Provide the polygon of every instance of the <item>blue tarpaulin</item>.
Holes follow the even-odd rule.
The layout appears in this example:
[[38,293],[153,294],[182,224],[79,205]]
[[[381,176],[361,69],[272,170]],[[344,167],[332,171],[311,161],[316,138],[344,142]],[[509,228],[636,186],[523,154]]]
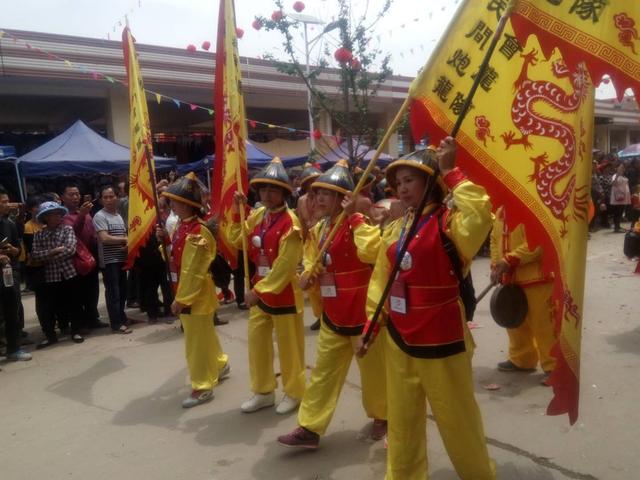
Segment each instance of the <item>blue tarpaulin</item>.
[[[130,149],[106,139],[79,120],[65,131],[53,139],[19,158],[18,162],[21,175],[25,178],[66,175],[120,174],[128,172],[130,161]],[[175,168],[176,162],[173,158],[155,157],[156,170],[163,170]]]
[[[246,147],[248,168],[262,168],[272,160],[273,156],[261,150],[249,141],[246,141]],[[185,164],[178,165],[178,174],[182,176],[192,171],[199,175],[204,175],[205,171],[211,169],[215,159],[215,155],[207,155],[203,159]],[[307,161],[307,156],[299,157],[283,157],[281,159],[285,167],[289,168],[302,165]]]

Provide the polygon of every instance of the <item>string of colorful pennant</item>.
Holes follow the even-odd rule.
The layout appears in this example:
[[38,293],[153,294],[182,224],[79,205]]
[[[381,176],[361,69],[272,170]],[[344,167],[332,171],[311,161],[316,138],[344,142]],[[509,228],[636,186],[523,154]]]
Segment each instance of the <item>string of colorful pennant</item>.
[[[88,75],[95,81],[103,80],[113,84],[118,84],[126,87],[127,85],[125,81],[103,73],[93,68],[73,62],[56,54],[41,48],[37,47],[7,31],[0,29],[0,40],[5,36],[12,39],[15,44],[20,45],[31,51],[44,55],[49,59],[59,61],[69,68],[76,70]],[[247,120],[249,126],[254,129],[259,126],[263,126],[269,129],[279,129],[284,130],[290,133],[301,133],[318,139],[323,137],[334,138],[334,135],[324,133],[317,129],[312,131],[273,124],[251,119]],[[179,108],[183,105],[187,105],[191,111],[200,110],[207,111],[209,115],[213,115],[214,111],[212,108],[194,103],[189,102],[154,91],[145,88],[145,93],[149,94],[159,104],[164,100],[172,102]]]

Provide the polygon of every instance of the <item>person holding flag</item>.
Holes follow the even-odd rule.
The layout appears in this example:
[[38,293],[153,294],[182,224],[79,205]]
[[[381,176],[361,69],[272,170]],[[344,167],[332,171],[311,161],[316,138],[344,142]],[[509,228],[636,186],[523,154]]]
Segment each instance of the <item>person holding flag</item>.
[[248,413],[275,405],[276,378],[273,367],[273,348],[272,335],[275,327],[284,394],[283,398],[276,408],[278,414],[290,413],[298,407],[305,388],[305,374],[302,293],[297,284],[296,273],[302,254],[302,228],[296,215],[287,206],[285,198],[293,192],[289,178],[280,159],[276,156],[266,167],[251,180],[251,185],[257,188],[262,206],[252,212],[242,225],[240,209],[245,209],[246,197],[238,190],[234,195],[237,214],[226,236],[235,248],[241,248],[245,231],[249,257],[256,266],[256,273],[252,280],[253,287],[245,295],[245,303],[250,307],[249,330],[249,361],[252,397],[241,405],[242,412]]
[[524,224],[520,224],[510,232],[506,219],[507,206],[502,206],[496,211],[494,224],[490,239],[491,261],[491,283],[513,283],[523,288],[527,299],[528,311],[524,322],[520,327],[507,329],[509,340],[509,354],[508,359],[497,364],[498,370],[510,372],[533,372],[539,362],[544,372],[542,384],[546,386],[548,378],[555,366],[555,360],[551,354],[551,350],[557,339],[554,331],[553,318],[552,288],[553,276],[544,274],[542,267],[543,249],[539,246],[533,250],[529,248]]
[[[170,267],[172,284],[175,292],[175,297],[171,307],[172,313],[179,317],[184,330],[186,357],[191,380],[192,393],[182,402],[183,408],[191,408],[213,399],[213,387],[231,374],[228,358],[223,352],[212,319],[218,305],[215,287],[210,272],[210,266],[216,255],[215,224],[211,221],[205,223],[200,217],[202,211],[203,189],[193,172],[177,180],[161,194],[170,201],[170,208],[180,219],[171,239]],[[168,237],[166,231],[158,226],[156,233],[159,240],[167,242]]]
[[[324,218],[309,231],[305,246],[303,262],[305,269],[299,282],[303,291],[318,284],[322,295],[323,319],[317,343],[317,358],[298,413],[298,427],[288,434],[278,437],[278,442],[284,446],[314,449],[318,447],[320,435],[324,434],[331,420],[354,353],[354,348],[366,322],[365,306],[372,267],[376,259],[380,242],[380,231],[378,227],[367,225],[365,216],[356,212],[356,201],[350,195],[354,188],[354,183],[346,160],[340,160],[336,165],[317,178],[311,187],[315,192],[317,213]],[[376,343],[366,357],[357,358],[362,384],[362,400],[367,416],[373,419],[371,438],[376,441],[382,439],[386,432],[386,389],[383,340]],[[314,261],[337,217],[344,208],[347,218],[322,257],[321,273],[317,273]]]
[[[391,223],[384,232],[368,290],[367,313],[370,318],[378,305],[394,262],[400,262],[400,269],[391,288],[389,301],[386,306],[388,335],[377,340],[385,343],[388,410],[388,447],[386,480],[423,480],[427,475],[426,431],[427,401],[431,407],[446,449],[457,473],[461,479],[487,480],[495,478],[495,468],[488,455],[481,416],[474,394],[471,361],[474,344],[465,320],[465,309],[461,298],[458,278],[448,250],[457,255],[465,274],[491,228],[491,203],[485,189],[471,182],[456,165],[456,144],[450,137],[442,141],[434,156],[432,149],[414,152],[392,163],[387,169],[386,178],[406,208],[404,217]],[[397,257],[409,224],[424,194],[427,183],[436,182],[419,219],[417,231],[402,259]],[[358,355],[365,355],[372,350],[376,332],[381,332],[380,324],[365,326],[365,332],[373,328],[374,335],[366,344],[364,336]],[[442,202],[450,190],[455,206],[450,209]]]

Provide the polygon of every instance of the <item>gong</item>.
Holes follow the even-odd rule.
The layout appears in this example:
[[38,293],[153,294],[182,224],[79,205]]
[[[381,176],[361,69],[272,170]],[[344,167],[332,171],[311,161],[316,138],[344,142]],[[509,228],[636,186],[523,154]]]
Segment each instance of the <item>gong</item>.
[[518,328],[524,321],[528,311],[528,304],[526,296],[522,288],[513,284],[498,285],[492,294],[490,301],[490,311],[493,318],[498,325],[505,328]]

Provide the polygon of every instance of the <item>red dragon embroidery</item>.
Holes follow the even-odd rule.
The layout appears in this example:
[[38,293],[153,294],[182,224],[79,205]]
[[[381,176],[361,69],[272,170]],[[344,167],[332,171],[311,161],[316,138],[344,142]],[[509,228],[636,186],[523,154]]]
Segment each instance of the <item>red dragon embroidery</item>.
[[534,110],[537,103],[544,104],[562,113],[572,113],[580,109],[586,97],[589,86],[588,74],[583,64],[579,65],[575,72],[570,71],[560,59],[552,63],[552,72],[558,78],[570,77],[574,90],[570,95],[553,82],[531,80],[528,75],[528,66],[537,64],[537,50],[532,50],[521,56],[524,60],[520,75],[514,85],[516,91],[511,112],[513,122],[522,135],[518,139],[513,131],[504,132],[501,136],[507,150],[514,145],[522,145],[525,150],[533,148],[533,144],[528,139],[532,135],[556,139],[564,148],[564,154],[557,160],[550,163],[547,152],[530,158],[534,164],[534,171],[529,177],[530,181],[535,182],[537,192],[546,207],[552,212],[553,216],[563,222],[561,236],[567,235],[566,223],[571,217],[564,212],[571,203],[574,219],[587,219],[588,210],[589,186],[576,187],[576,175],[572,172],[576,159],[576,135],[572,126]]
[[622,45],[630,48],[635,56],[636,53],[635,46],[635,42],[638,38],[638,33],[635,28],[635,21],[625,13],[620,13],[615,15],[614,16],[614,24],[620,31],[618,34],[618,39]]
[[487,139],[491,139],[491,141],[495,142],[495,137],[491,134],[490,127],[491,123],[484,115],[480,115],[475,117],[476,134],[476,138],[483,143],[486,148],[487,146]]

